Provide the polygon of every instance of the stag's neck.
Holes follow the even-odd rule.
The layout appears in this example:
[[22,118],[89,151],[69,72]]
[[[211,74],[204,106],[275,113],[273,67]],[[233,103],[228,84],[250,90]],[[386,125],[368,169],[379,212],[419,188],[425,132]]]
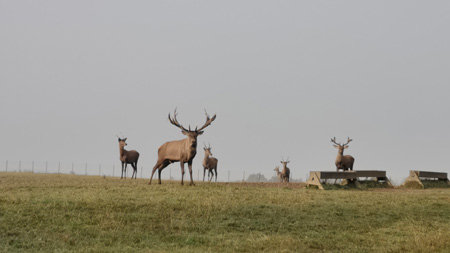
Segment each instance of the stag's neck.
[[195,157],[196,153],[197,144],[196,141],[193,141],[189,139],[191,138],[186,138],[185,141],[185,151],[186,149],[188,151],[187,158],[188,156],[188,160],[192,160]]

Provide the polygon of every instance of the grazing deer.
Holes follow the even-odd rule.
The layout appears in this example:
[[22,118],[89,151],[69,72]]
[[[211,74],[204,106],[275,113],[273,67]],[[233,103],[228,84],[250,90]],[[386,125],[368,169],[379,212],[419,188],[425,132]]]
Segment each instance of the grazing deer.
[[127,138],[121,139],[119,136],[115,135],[118,137],[120,154],[120,160],[122,163],[122,171],[121,178],[126,178],[126,172],[127,164],[131,164],[133,168],[133,173],[131,179],[134,175],[135,180],[137,177],[137,163],[139,158],[139,154],[137,151],[133,150],[128,151],[123,148],[128,144],[126,142]]
[[283,165],[283,169],[281,173],[282,179],[281,181],[284,182],[289,182],[290,174],[290,170],[287,166],[287,165],[290,161],[289,160],[289,156],[286,161],[284,161],[283,157],[281,162]]
[[339,150],[335,161],[336,169],[338,172],[341,168],[344,171],[348,170],[348,169],[352,171],[353,169],[354,160],[355,160],[352,156],[348,155],[343,156],[344,150],[345,149],[349,148],[348,144],[353,140],[348,137],[348,141],[344,144],[340,144],[336,142],[336,138],[335,137],[330,141],[333,143],[337,145],[332,145]]
[[203,165],[204,169],[203,182],[205,179],[205,173],[207,169],[208,171],[208,181],[211,182],[214,175],[215,173],[215,182],[217,182],[217,167],[218,161],[215,157],[209,157],[212,156],[210,144],[208,148],[204,143],[205,158],[204,156]]
[[193,130],[184,128],[178,121],[176,118],[177,114],[175,109],[173,117],[171,119],[170,112],[168,117],[171,124],[175,125],[176,127],[180,128],[182,133],[188,137],[182,140],[175,141],[171,141],[167,142],[160,146],[158,150],[158,160],[153,168],[149,184],[151,184],[154,173],[158,168],[158,174],[159,184],[161,184],[161,171],[171,163],[180,162],[181,172],[181,184],[184,185],[184,164],[188,162],[189,171],[191,180],[190,185],[195,185],[193,181],[192,172],[192,163],[197,151],[196,152],[197,144],[197,136],[203,134],[203,130],[215,120],[216,116],[215,114],[211,119],[205,110],[206,117],[206,121],[204,125],[198,129]]

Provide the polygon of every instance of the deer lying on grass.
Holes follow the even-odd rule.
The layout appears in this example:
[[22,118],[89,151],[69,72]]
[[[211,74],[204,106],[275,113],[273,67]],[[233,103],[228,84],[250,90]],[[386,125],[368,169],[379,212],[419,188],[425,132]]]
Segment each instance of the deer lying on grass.
[[344,144],[340,144],[336,142],[336,138],[335,137],[330,141],[333,143],[337,145],[332,145],[339,150],[335,161],[336,169],[338,172],[341,168],[343,171],[347,171],[348,169],[352,171],[353,169],[354,160],[355,160],[352,156],[348,155],[343,156],[344,150],[345,149],[349,148],[348,144],[353,140],[348,137],[348,141]]
[[158,168],[158,174],[159,184],[161,184],[161,171],[170,164],[176,162],[180,162],[181,172],[181,184],[184,185],[184,164],[188,163],[189,170],[190,176],[190,185],[195,185],[193,181],[192,172],[192,163],[197,151],[196,152],[197,144],[197,137],[202,134],[204,129],[212,123],[215,120],[216,116],[215,114],[211,119],[205,110],[206,117],[206,121],[204,125],[198,129],[193,130],[184,128],[178,121],[176,118],[177,114],[175,109],[173,117],[171,119],[170,112],[168,117],[171,124],[175,125],[176,127],[180,128],[182,133],[188,137],[182,140],[175,141],[171,141],[167,142],[160,146],[158,150],[158,160],[153,168],[149,184],[151,184],[154,173]]
[[283,157],[281,162],[283,165],[283,169],[281,173],[282,178],[281,182],[289,182],[290,174],[290,170],[287,166],[287,165],[290,161],[289,160],[289,156],[286,161],[284,161]]
[[118,137],[120,154],[120,160],[122,164],[122,171],[121,178],[126,178],[126,172],[127,164],[131,164],[133,168],[133,173],[131,179],[134,175],[135,180],[137,177],[137,163],[139,158],[139,154],[137,151],[133,150],[128,151],[123,148],[128,144],[126,142],[127,138],[121,139],[119,136],[115,135]]
[[205,144],[204,146],[205,156],[203,162],[204,172],[203,179],[204,182],[205,178],[205,173],[207,169],[208,171],[208,181],[211,182],[214,175],[215,173],[215,182],[217,182],[217,167],[218,161],[215,157],[209,157],[212,156],[210,144],[207,148]]

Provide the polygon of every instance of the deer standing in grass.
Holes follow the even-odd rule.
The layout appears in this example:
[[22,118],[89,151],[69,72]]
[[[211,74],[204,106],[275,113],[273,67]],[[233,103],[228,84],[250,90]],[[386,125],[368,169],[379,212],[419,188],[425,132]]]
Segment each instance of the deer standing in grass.
[[205,156],[203,162],[204,172],[203,179],[204,182],[205,178],[205,173],[207,169],[208,171],[208,181],[211,182],[214,175],[215,173],[215,182],[217,182],[217,168],[218,160],[212,156],[210,144],[207,148],[205,144],[204,146]]
[[283,176],[281,172],[279,170],[279,166],[278,166],[273,170],[276,171],[277,175],[278,178],[280,182],[283,182]]
[[349,146],[347,145],[353,140],[348,137],[348,139],[347,143],[343,144],[338,143],[336,142],[336,138],[335,137],[330,141],[335,144],[337,145],[332,145],[339,150],[335,161],[336,169],[338,172],[341,168],[344,171],[349,170],[353,171],[353,165],[355,160],[352,156],[348,155],[343,155],[344,151],[345,148],[346,150]]
[[189,170],[190,176],[190,185],[195,185],[193,181],[192,172],[192,163],[197,151],[196,152],[197,144],[197,137],[202,134],[204,129],[212,123],[215,120],[216,116],[215,114],[211,119],[205,110],[206,117],[206,121],[204,125],[198,129],[197,127],[193,130],[184,128],[178,121],[176,118],[177,114],[175,109],[173,117],[171,119],[170,112],[168,117],[171,124],[181,129],[182,133],[188,137],[182,140],[175,141],[171,141],[167,142],[160,146],[158,150],[158,160],[153,168],[149,184],[151,184],[154,173],[158,168],[158,174],[159,184],[161,184],[161,171],[170,164],[176,162],[180,162],[181,172],[181,184],[184,185],[184,164],[188,163]]
[[290,170],[287,166],[287,165],[290,161],[289,162],[289,158],[285,161],[284,161],[283,157],[281,162],[283,165],[283,169],[281,173],[281,182],[289,182],[290,176]]
[[139,158],[139,154],[137,151],[133,150],[128,151],[123,148],[128,144],[126,142],[127,138],[121,139],[119,136],[115,135],[118,137],[119,145],[120,156],[120,160],[122,164],[122,171],[121,178],[126,178],[126,172],[127,164],[131,164],[133,168],[133,173],[131,179],[134,175],[135,180],[137,177],[137,163]]

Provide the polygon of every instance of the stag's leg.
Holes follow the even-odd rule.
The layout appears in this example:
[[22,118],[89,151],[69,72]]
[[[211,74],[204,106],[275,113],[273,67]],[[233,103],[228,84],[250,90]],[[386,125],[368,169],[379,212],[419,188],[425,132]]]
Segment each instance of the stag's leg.
[[195,186],[194,181],[193,183],[192,168],[192,161],[190,162],[188,162],[188,166],[190,175],[190,182],[191,180],[190,184],[191,186]]
[[[207,169],[205,166],[204,168],[203,181],[205,181],[205,174]],[[209,178],[209,173],[208,176]]]
[[161,174],[162,170],[170,164],[170,161],[166,160],[167,161],[164,161],[162,165],[159,167],[158,172],[158,176],[159,184],[161,184]]
[[124,162],[122,162],[122,166],[121,179],[123,178],[124,164]]
[[184,173],[185,175],[184,166],[184,162],[180,161],[181,173],[181,185],[184,185]]
[[162,161],[157,161],[157,162],[153,168],[152,171],[150,179],[149,184],[151,184],[153,176],[157,168],[158,168],[162,165]]

